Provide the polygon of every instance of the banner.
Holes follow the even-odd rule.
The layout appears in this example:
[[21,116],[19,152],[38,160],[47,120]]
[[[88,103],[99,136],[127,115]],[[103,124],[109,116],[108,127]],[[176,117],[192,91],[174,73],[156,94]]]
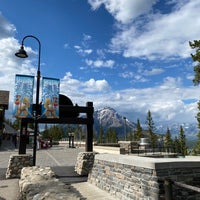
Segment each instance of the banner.
[[34,76],[20,75],[16,75],[15,80],[15,86],[14,97],[13,116],[17,118],[32,118],[32,112],[33,96],[34,80]]
[[49,78],[43,77],[42,84],[42,113],[41,117],[44,118],[59,118],[59,95],[60,85],[60,81],[59,79]]

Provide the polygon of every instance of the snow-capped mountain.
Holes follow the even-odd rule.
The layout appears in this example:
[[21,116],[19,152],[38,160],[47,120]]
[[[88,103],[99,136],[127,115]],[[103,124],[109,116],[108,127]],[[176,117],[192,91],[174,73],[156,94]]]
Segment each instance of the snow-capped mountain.
[[[127,133],[134,130],[136,127],[136,122],[132,122],[128,119],[125,117],[121,115],[114,109],[110,107],[105,107],[94,112],[94,128],[98,134],[101,125],[103,127],[104,131],[109,130],[107,129],[112,128],[116,129],[119,136],[124,134],[125,128]],[[172,136],[173,137],[178,136],[180,132],[180,126],[182,126],[187,139],[195,139],[197,135],[198,131],[196,123],[187,123],[177,124],[179,123],[169,124],[164,123],[162,124],[157,124],[155,120],[154,122],[155,126],[155,132],[160,134],[164,134],[168,131],[167,130],[168,127]],[[143,129],[144,131],[146,127],[145,123],[143,125],[141,120],[140,122]]]
[[135,128],[135,124],[134,123],[129,121],[126,117],[124,117],[117,113],[117,111],[112,108],[108,107],[105,108],[101,109],[95,111],[94,114],[94,127],[97,132],[99,131],[99,127],[102,126],[105,131],[110,128],[115,128],[117,131],[119,135],[123,133],[124,133],[124,131],[125,127],[127,132],[134,129]]
[[173,124],[164,125],[162,124],[156,125],[156,132],[158,132],[164,134],[166,133],[168,127],[170,131],[170,132],[172,135],[173,136],[178,136],[178,135],[180,132],[180,126],[182,126],[187,139],[195,139],[197,135],[198,131],[197,124],[195,123],[175,123]]

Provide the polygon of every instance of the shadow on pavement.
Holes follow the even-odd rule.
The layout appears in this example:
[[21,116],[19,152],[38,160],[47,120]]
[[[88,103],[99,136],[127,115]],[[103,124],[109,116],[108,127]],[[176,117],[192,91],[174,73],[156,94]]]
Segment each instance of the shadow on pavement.
[[86,182],[88,177],[89,176],[82,176],[77,174],[74,170],[74,166],[54,166],[56,167],[51,167],[53,172],[55,173],[58,179],[62,182],[66,184],[71,184],[75,183]]

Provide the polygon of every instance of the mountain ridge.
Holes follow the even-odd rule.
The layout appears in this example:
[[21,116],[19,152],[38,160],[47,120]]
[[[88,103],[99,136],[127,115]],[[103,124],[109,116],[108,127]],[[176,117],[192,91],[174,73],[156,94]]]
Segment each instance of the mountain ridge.
[[[108,130],[109,128],[113,128],[117,130],[118,135],[121,136],[126,132],[126,133],[134,131],[136,128],[136,122],[134,122],[130,121],[127,117],[121,115],[114,109],[110,107],[105,107],[94,111],[94,128],[97,133],[99,132],[100,128],[100,126],[102,126],[104,131]],[[178,136],[180,131],[180,126],[182,126],[183,127],[186,138],[193,139],[197,138],[196,137],[198,132],[197,123],[189,123],[185,122],[181,123],[173,123],[167,124],[166,122],[162,123],[158,123],[154,122],[155,126],[155,133],[164,134],[167,132],[168,127],[172,136],[173,137]],[[147,127],[145,123],[141,123],[141,121],[140,121],[142,129],[146,130]]]

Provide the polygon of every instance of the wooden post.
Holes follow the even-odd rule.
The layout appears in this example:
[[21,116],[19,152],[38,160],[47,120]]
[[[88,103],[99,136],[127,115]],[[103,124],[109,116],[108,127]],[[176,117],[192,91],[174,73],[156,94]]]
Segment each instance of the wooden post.
[[164,182],[165,198],[165,200],[172,200],[173,199],[172,188],[172,184],[173,182],[171,180],[167,179],[165,179]]
[[88,107],[87,118],[89,122],[87,124],[87,133],[86,138],[85,151],[88,152],[92,152],[93,150],[93,125],[94,121],[93,116],[94,110],[93,106],[93,102],[87,102],[86,106]]

